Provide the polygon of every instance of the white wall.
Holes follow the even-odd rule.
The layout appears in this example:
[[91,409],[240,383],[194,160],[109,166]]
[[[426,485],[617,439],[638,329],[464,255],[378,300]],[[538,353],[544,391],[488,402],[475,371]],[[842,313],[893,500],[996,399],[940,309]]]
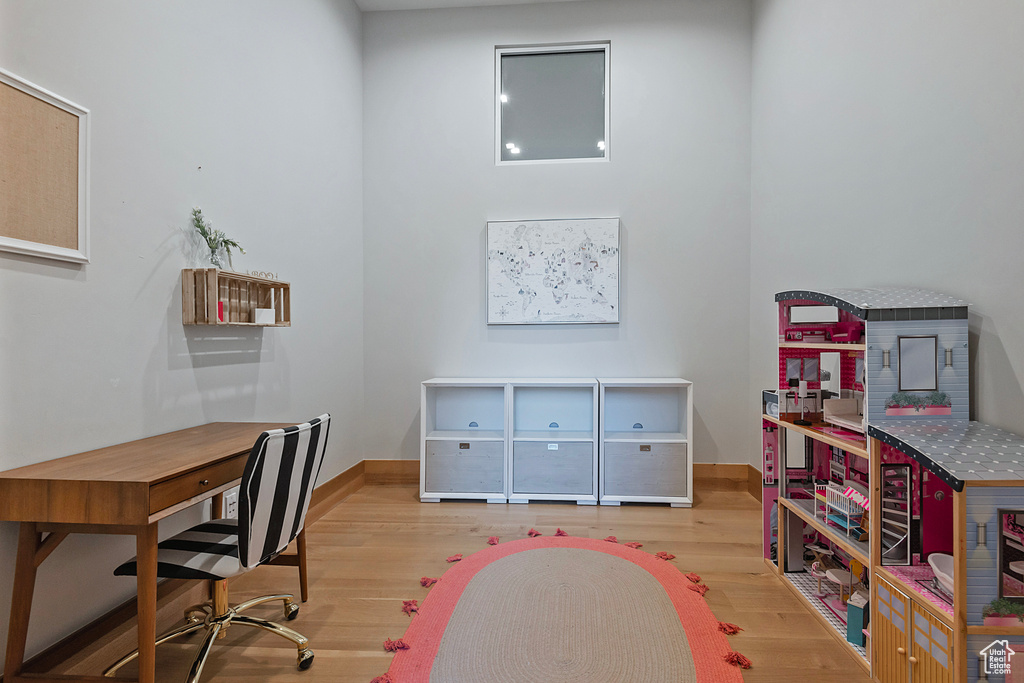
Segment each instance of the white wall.
[[[361,460],[362,333],[361,14],[349,0],[139,3],[128,0],[87,3],[65,0],[0,0],[0,66],[92,110],[92,263],[82,267],[0,253],[0,470],[215,420],[301,421],[328,410],[336,417],[321,481]],[[181,233],[195,205],[247,249],[234,268],[273,271],[292,283],[293,328],[222,332],[181,326],[180,269],[187,266]],[[72,537],[43,566],[28,649],[42,648],[134,594],[134,579],[111,577],[112,568],[133,554],[134,542],[121,538]],[[1,524],[0,615],[7,615],[17,526]],[[191,520],[178,518],[160,525],[163,536]],[[7,618],[0,616],[0,648],[5,641]]]
[[753,60],[753,115],[751,241],[751,393],[776,383],[774,292],[803,287],[919,286],[944,292],[972,302],[970,328],[973,417],[1024,434],[1024,310],[1022,256],[1024,252],[1024,54],[1024,4],[1007,0],[981,0],[977,2],[800,0],[764,0],[756,3]]
[[[737,410],[748,394],[749,128],[751,5],[745,0],[638,0],[618,3],[595,1],[512,7],[371,13],[364,17],[366,408],[368,458],[418,458],[419,382],[433,376],[683,376],[695,382],[696,460],[704,462],[747,462],[744,435],[735,429]],[[594,217],[622,217],[621,324],[607,326],[486,326],[484,312],[484,229],[487,220]],[[494,49],[495,45],[611,40],[611,163],[494,166]]]

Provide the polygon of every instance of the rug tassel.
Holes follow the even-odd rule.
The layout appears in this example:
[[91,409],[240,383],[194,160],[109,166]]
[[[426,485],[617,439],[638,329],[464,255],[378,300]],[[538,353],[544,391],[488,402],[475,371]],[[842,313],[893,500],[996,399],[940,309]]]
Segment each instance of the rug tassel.
[[393,678],[388,674],[386,673],[382,675],[377,677],[373,678],[370,683],[395,683]]
[[604,541],[614,543],[618,543],[618,540],[616,536],[611,535],[603,539]]
[[726,622],[718,622],[718,630],[727,635],[733,635],[743,630],[742,628],[734,624]]
[[703,584],[691,584],[687,587],[692,591],[697,592],[703,597],[709,589],[709,587]]
[[407,650],[411,647],[401,639],[395,640],[387,639],[383,645],[385,650],[389,652],[397,652],[400,650]]
[[668,553],[664,551],[659,551],[654,555],[659,559],[667,561],[670,560],[675,559],[675,555]]
[[559,528],[558,528],[555,533],[556,538],[557,537],[564,537],[568,536],[568,533]]
[[639,542],[628,542],[624,544],[625,546],[630,548],[637,549],[642,548],[643,544]]
[[456,554],[445,559],[448,563],[452,563],[460,561],[464,558],[462,554]]
[[497,545],[500,541],[499,537],[495,536],[490,536],[487,541],[487,544],[493,546],[493,545]]
[[403,604],[402,611],[411,617],[414,612],[418,613],[418,600],[403,600]]
[[727,663],[735,665],[743,669],[750,669],[753,663],[747,658],[741,654],[733,651],[723,657]]
[[420,582],[421,586],[429,588],[438,582],[438,578],[425,577],[421,577]]
[[527,532],[529,537],[533,537],[542,536],[541,532],[536,531],[536,530],[532,528]]
[[700,576],[692,572],[685,575],[685,578],[694,583],[700,583],[702,580]]

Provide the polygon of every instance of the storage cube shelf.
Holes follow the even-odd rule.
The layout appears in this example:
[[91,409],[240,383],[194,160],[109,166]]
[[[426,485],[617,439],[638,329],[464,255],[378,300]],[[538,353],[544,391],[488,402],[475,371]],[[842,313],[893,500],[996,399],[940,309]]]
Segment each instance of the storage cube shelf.
[[[265,327],[287,327],[291,326],[290,309],[290,283],[210,268],[206,269],[182,269],[182,321],[184,325],[223,325]],[[269,309],[274,311],[274,322],[257,322],[257,309]]]
[[436,502],[443,498],[466,499],[482,499],[497,503],[506,502],[507,450],[505,441],[507,404],[507,389],[505,380],[437,378],[423,382],[421,389],[421,458],[420,497],[423,502]]
[[590,506],[599,502],[616,505],[624,501],[669,503],[675,507],[690,507],[692,499],[692,459],[688,431],[692,420],[691,382],[680,379],[599,380],[593,379],[486,379],[436,378],[423,382],[421,390],[421,441],[420,496],[422,502],[438,502],[444,498],[526,503],[532,500],[567,500]]
[[600,500],[602,505],[617,505],[623,502],[653,502],[668,503],[675,507],[690,507],[692,503],[692,454],[690,450],[689,427],[692,422],[692,382],[679,378],[659,379],[600,379]]
[[597,465],[598,383],[592,379],[533,379],[510,381],[511,401],[512,448],[510,454],[510,502],[524,503],[530,500],[574,500],[579,504],[596,504],[598,497]]

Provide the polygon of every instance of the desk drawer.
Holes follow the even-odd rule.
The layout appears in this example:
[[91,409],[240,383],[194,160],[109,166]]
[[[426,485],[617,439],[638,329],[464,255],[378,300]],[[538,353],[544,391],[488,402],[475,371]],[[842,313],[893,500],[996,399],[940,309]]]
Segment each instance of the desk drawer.
[[243,453],[232,458],[173,478],[150,487],[150,514],[154,513],[228,483],[242,476],[249,453]]

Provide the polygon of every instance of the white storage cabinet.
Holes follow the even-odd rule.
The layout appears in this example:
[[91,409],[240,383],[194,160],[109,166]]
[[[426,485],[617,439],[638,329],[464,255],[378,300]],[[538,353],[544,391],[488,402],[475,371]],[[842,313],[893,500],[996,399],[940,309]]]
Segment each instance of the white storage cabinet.
[[421,384],[421,421],[420,496],[421,502],[439,502],[442,498],[457,499],[483,499],[491,503],[505,503],[507,499],[508,446],[506,438],[508,391],[507,381],[499,379],[467,379],[433,378]]
[[582,505],[596,505],[598,498],[598,455],[597,436],[598,414],[598,384],[596,379],[531,379],[510,381],[510,393],[512,440],[507,478],[511,482],[508,497],[510,503],[525,503],[531,500],[573,500]]
[[679,378],[600,379],[600,501],[602,505],[618,505],[622,502],[647,502],[668,503],[675,507],[692,507],[692,453],[690,433],[692,422],[692,382]]

